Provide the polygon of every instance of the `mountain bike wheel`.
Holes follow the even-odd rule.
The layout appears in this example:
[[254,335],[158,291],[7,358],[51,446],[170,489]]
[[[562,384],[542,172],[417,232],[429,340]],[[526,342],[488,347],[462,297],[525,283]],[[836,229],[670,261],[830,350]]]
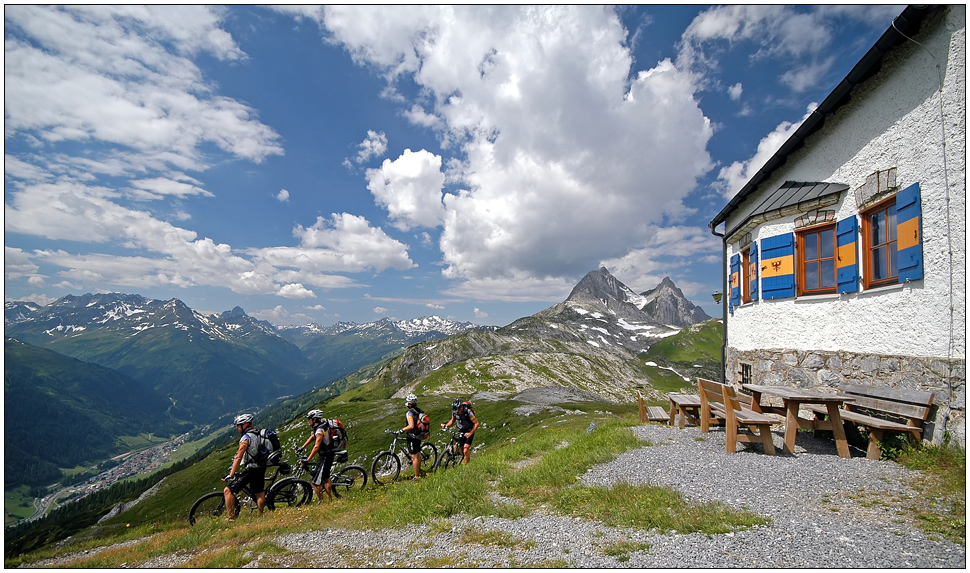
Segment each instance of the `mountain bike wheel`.
[[396,480],[400,476],[401,464],[400,460],[396,454],[391,452],[382,452],[375,457],[372,464],[371,473],[373,481],[380,485],[385,485]]
[[448,458],[448,450],[447,448],[441,452],[432,469],[435,471],[446,469],[449,467]]
[[442,452],[436,464],[436,469],[441,470],[445,470],[458,464],[459,460],[450,447]]
[[[194,503],[189,513],[189,521],[191,525],[208,521],[215,521],[224,518],[227,514],[223,492],[212,492],[201,497]],[[234,518],[237,517],[240,511],[240,504],[237,499],[234,509]]]
[[422,444],[420,453],[421,459],[420,466],[422,474],[432,472],[436,463],[438,454],[436,446],[432,443],[429,442]]
[[351,465],[341,470],[331,478],[332,485],[335,491],[350,491],[362,489],[366,485],[367,477],[366,471],[361,466]]
[[312,499],[313,490],[312,486],[308,481],[291,477],[276,482],[269,490],[266,495],[266,505],[271,511],[277,507],[296,507],[308,502]]

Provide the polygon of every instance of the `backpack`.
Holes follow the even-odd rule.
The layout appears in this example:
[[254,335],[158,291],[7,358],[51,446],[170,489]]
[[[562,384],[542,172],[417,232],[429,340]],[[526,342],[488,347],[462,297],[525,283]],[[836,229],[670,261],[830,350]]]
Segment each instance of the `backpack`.
[[346,449],[348,441],[347,433],[342,423],[339,419],[326,420],[330,432],[331,444],[330,448],[335,451],[344,450]]
[[469,431],[473,425],[470,418],[475,415],[474,413],[471,401],[463,401],[459,410],[454,416],[456,421],[456,425],[460,431]]
[[413,411],[417,414],[415,418],[415,427],[411,433],[422,440],[427,440],[430,436],[430,417],[422,410],[415,408]]
[[251,430],[247,433],[253,435],[255,439],[254,442],[257,446],[255,455],[251,455],[250,462],[260,466],[272,466],[279,465],[282,459],[282,451],[278,435],[275,429],[262,429],[260,430]]

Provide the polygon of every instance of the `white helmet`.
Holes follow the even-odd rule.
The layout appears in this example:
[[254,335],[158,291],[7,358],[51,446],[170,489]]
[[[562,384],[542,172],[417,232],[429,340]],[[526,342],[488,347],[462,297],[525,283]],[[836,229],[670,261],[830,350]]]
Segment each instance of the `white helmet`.
[[236,416],[233,425],[239,425],[247,423],[253,423],[254,415],[249,413],[245,413]]
[[417,404],[417,396],[412,393],[407,395],[405,399],[406,403],[408,406]]
[[322,420],[323,418],[323,410],[310,410],[310,411],[306,413],[306,417],[309,418],[313,418],[317,420]]

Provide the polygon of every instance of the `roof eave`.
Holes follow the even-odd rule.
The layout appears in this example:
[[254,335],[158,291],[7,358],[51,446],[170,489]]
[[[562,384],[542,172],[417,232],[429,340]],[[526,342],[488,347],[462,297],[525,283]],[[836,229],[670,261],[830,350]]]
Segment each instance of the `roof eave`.
[[911,6],[906,7],[893,21],[890,27],[860,60],[836,87],[796,130],[765,164],[741,189],[715,217],[708,225],[713,230],[720,224],[766,180],[787,161],[788,157],[803,146],[806,139],[817,130],[823,127],[826,117],[833,114],[850,100],[852,90],[866,81],[878,72],[885,55],[904,39],[899,30],[910,36],[916,33],[927,16],[943,6]]

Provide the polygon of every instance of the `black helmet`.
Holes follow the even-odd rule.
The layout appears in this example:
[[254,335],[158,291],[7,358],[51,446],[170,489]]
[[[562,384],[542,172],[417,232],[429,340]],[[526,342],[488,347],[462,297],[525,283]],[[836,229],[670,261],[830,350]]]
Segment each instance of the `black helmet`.
[[462,405],[462,402],[460,398],[454,400],[452,404],[451,410],[453,415],[457,413],[460,409]]

